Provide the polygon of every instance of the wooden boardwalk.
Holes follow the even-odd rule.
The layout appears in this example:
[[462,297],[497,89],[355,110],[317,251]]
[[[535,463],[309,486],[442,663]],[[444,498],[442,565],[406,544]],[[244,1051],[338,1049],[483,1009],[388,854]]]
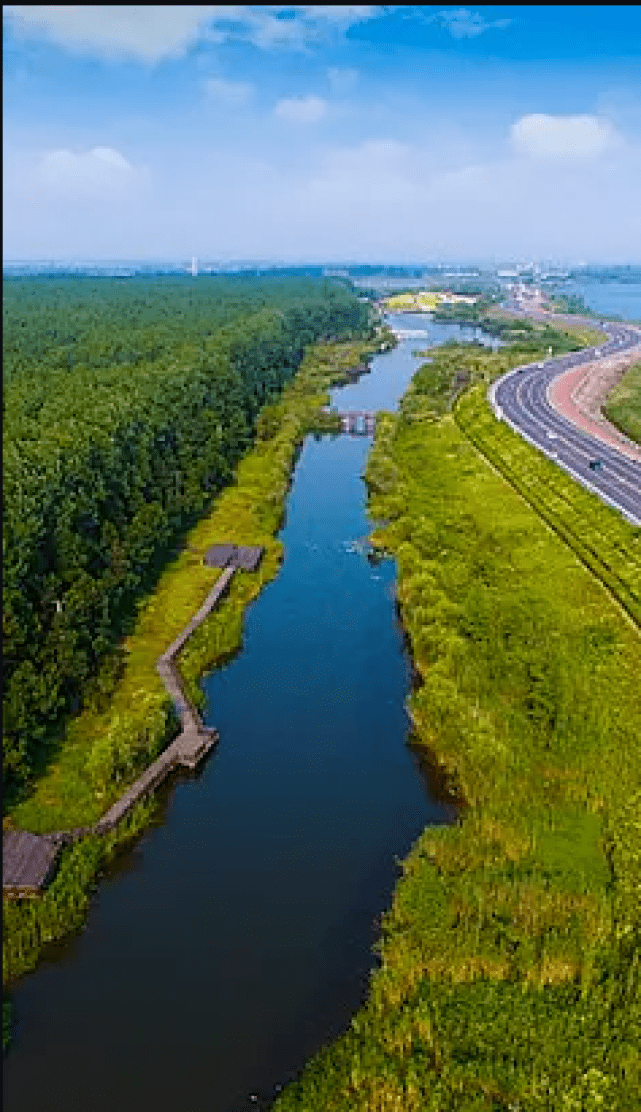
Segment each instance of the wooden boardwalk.
[[218,731],[204,726],[197,710],[184,693],[174,660],[192,634],[217,605],[225,593],[238,567],[250,562],[257,567],[256,549],[252,549],[250,558],[235,546],[224,546],[233,549],[233,556],[198,611],[176,639],[157,660],[156,669],[173,701],[182,726],[182,732],[156,759],[112,806],[98,822],[92,825],[46,835],[35,835],[25,831],[9,830],[3,834],[3,895],[15,898],[33,897],[39,894],[51,878],[62,847],[82,837],[108,834],[129,812],[137,802],[152,792],[179,765],[193,770],[218,740]]

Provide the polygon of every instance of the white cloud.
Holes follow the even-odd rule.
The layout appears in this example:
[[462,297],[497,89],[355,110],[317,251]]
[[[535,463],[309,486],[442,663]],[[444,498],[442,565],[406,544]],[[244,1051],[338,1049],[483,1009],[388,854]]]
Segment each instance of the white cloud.
[[281,45],[303,48],[310,42],[323,40],[329,34],[344,33],[349,27],[384,14],[384,6],[346,5],[334,5],[311,6],[299,5],[289,7],[272,5],[266,6],[243,6],[242,13],[250,30],[246,37],[256,45],[266,48]]
[[555,257],[586,255],[593,258],[632,260],[641,252],[641,216],[638,204],[638,182],[641,171],[641,153],[630,146],[620,148],[613,158],[589,166],[520,158],[508,151],[453,170],[444,170],[434,149],[380,137],[350,146],[330,148],[294,176],[284,168],[275,182],[263,173],[261,195],[242,234],[248,254],[280,255],[284,258],[424,259],[436,256],[454,259],[518,254]]
[[565,164],[561,162],[512,158],[471,166],[456,172],[436,176],[426,191],[425,203],[438,219],[434,221],[434,235],[443,254],[451,253],[457,243],[471,254],[499,255],[524,254],[542,257],[574,257],[587,256],[607,260],[635,258],[641,249],[641,221],[638,216],[637,184],[641,163],[639,152],[624,150],[611,162],[596,162],[587,173],[584,164]]
[[222,78],[210,77],[204,81],[205,92],[211,98],[232,105],[239,105],[245,103],[253,95],[254,86],[248,82],[227,80]]
[[101,5],[53,6],[6,5],[2,11],[16,34],[22,37],[44,37],[73,53],[101,55],[111,59],[126,57],[153,64],[164,58],[181,56],[201,39],[221,43],[229,39],[248,41],[263,49],[279,46],[302,49],[311,41],[321,40],[329,34],[343,33],[350,25],[381,15],[382,9],[375,6],[323,6],[231,5],[197,6],[188,5],[110,6]]
[[105,6],[101,5],[53,6],[8,5],[3,10],[9,16],[16,32],[26,37],[39,34],[75,53],[88,53],[116,57],[132,57],[148,63],[154,63],[165,57],[181,55],[195,42],[207,21],[226,10],[219,6]]
[[359,197],[363,183],[369,181],[368,192],[378,183],[418,181],[424,174],[425,168],[415,149],[410,145],[394,139],[378,138],[363,141],[354,146],[336,147],[324,152],[321,162],[321,172],[317,180],[340,181],[344,187],[353,187],[354,195]]
[[619,146],[622,140],[620,135],[608,120],[589,115],[555,116],[543,114],[532,114],[521,117],[511,128],[511,141],[516,152],[537,159],[548,159],[567,162],[582,162],[594,159]]
[[136,176],[135,169],[122,154],[113,148],[98,146],[83,152],[76,152],[66,149],[55,149],[44,154],[37,164],[33,178],[35,187],[48,193],[80,196],[113,195],[132,183]]
[[327,102],[323,99],[313,95],[299,97],[283,98],[277,102],[274,111],[277,116],[288,121],[300,123],[316,123],[327,114]]
[[625,131],[639,134],[641,130],[641,98],[637,90],[623,86],[608,89],[597,97],[597,110],[599,117],[608,119],[615,125]]
[[345,95],[353,91],[356,86],[358,78],[358,74],[355,69],[349,68],[330,67],[327,72],[328,81],[332,93],[339,96]]
[[500,143],[471,142],[441,121],[419,142],[400,141],[386,132],[365,141],[332,145],[323,125],[321,143],[316,128],[301,125],[294,144],[276,120],[265,120],[266,143],[222,146],[224,136],[183,136],[144,155],[149,172],[130,154],[130,143],[113,138],[114,146],[74,147],[68,138],[43,154],[42,148],[23,151],[19,138],[5,135],[5,250],[8,257],[59,257],[73,253],[95,257],[208,256],[214,258],[338,259],[342,258],[419,260],[437,256],[454,259],[491,256],[576,257],[631,262],[641,254],[641,212],[638,183],[641,178],[641,150],[630,135],[600,158],[575,160],[527,156],[507,137]]
[[488,21],[479,13],[462,8],[451,10],[443,10],[432,16],[428,16],[426,20],[437,22],[448,31],[455,38],[472,38],[490,29],[503,29],[510,25],[512,20],[507,17],[492,21]]

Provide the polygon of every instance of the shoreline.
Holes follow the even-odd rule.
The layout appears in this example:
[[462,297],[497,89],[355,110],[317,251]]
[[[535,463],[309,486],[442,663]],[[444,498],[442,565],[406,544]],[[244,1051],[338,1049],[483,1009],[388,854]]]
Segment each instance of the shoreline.
[[[529,1094],[532,1077],[546,1073],[546,1107],[557,1107],[562,1094],[570,1093],[580,1107],[590,1098],[594,1060],[609,1094],[617,1076],[626,1108],[634,1083],[619,1062],[618,1040],[629,1036],[607,1026],[616,977],[611,963],[627,960],[624,944],[633,911],[623,854],[630,853],[630,819],[611,774],[626,757],[604,739],[602,752],[585,767],[586,736],[576,752],[545,748],[505,734],[505,708],[494,721],[485,701],[469,699],[459,679],[467,675],[462,658],[465,648],[456,614],[462,602],[437,587],[448,563],[437,556],[443,545],[459,569],[491,524],[506,535],[492,540],[483,567],[499,596],[499,619],[513,592],[522,590],[520,570],[531,575],[531,541],[544,571],[537,589],[546,597],[556,569],[567,591],[550,595],[552,613],[575,615],[564,634],[570,652],[584,622],[600,617],[631,652],[638,652],[638,633],[602,595],[598,578],[575,561],[573,552],[473,446],[449,413],[422,412],[417,401],[381,423],[368,465],[372,545],[397,558],[398,605],[416,683],[406,707],[419,741],[463,806],[453,828],[426,829],[404,861],[378,949],[381,960],[365,1004],[346,1033],[320,1051],[274,1105],[274,1112],[341,1108],[348,1093],[353,1108],[382,1107],[458,1107],[457,1100],[498,1093],[514,1107]],[[583,1048],[581,1022],[593,1013],[604,1038]],[[559,1021],[563,1035],[551,1039],[549,1024]],[[465,522],[462,542],[456,527],[459,508]],[[471,515],[479,515],[479,535],[471,527]],[[619,699],[621,718],[632,703]],[[632,783],[634,755],[626,753]],[[580,595],[581,614],[569,602]],[[439,494],[439,478],[452,486]],[[571,853],[560,857],[567,840]],[[524,551],[516,557],[517,537]]]
[[[147,683],[147,698],[166,706],[167,695],[155,668],[156,659],[175,638],[178,629],[161,634],[157,630],[158,609],[165,610],[162,600],[176,595],[178,581],[198,592],[198,579],[211,586],[211,572],[194,560],[194,551],[203,550],[233,529],[240,543],[265,545],[265,556],[257,573],[236,575],[222,605],[200,626],[183,651],[186,659],[181,662],[181,677],[188,698],[196,677],[240,650],[243,612],[280,569],[282,546],[276,539],[299,450],[304,438],[315,431],[317,418],[332,386],[349,384],[352,367],[359,365],[361,374],[369,369],[369,360],[380,348],[380,336],[375,340],[330,341],[311,346],[295,376],[277,400],[264,408],[255,443],[238,465],[234,484],[222,490],[209,513],[197,523],[185,539],[179,556],[167,566],[154,592],[144,600],[136,632],[126,639],[128,672],[119,686],[121,690],[133,681],[138,692]],[[9,988],[36,966],[49,942],[58,940],[83,922],[99,872],[119,846],[123,846],[144,829],[154,811],[154,796],[136,806],[109,835],[91,835],[62,851],[58,873],[44,893],[35,899],[4,900],[6,930],[3,949],[3,984]],[[79,880],[83,896],[67,924],[65,892],[72,875]],[[119,724],[117,691],[112,700],[112,708],[102,715],[102,731]],[[208,644],[207,629],[217,617],[223,621],[224,643]],[[58,916],[57,925],[41,936],[36,921]],[[150,661],[146,643],[152,633],[159,648]],[[278,417],[276,428],[264,438],[271,413]],[[195,607],[185,610],[185,619],[192,620]],[[92,714],[91,729],[101,726]],[[44,783],[38,782],[30,803]],[[162,730],[164,734],[166,713],[162,715]],[[65,826],[86,825],[69,821]],[[21,930],[20,918],[28,916]]]

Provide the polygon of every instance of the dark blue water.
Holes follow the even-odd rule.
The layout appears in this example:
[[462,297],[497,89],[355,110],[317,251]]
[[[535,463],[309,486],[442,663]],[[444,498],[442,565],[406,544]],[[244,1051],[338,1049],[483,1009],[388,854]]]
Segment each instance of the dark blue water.
[[[250,1094],[269,1096],[321,1045],[343,1030],[366,992],[379,916],[389,903],[401,858],[426,824],[451,820],[453,813],[421,772],[407,745],[408,723],[403,707],[409,686],[409,667],[393,602],[394,564],[370,565],[359,542],[372,527],[365,514],[364,468],[370,440],[346,437],[306,441],[297,466],[282,536],[286,555],[281,572],[247,613],[242,654],[203,682],[210,702],[208,720],[220,729],[221,743],[198,777],[178,779],[163,793],[162,815],[102,883],[82,934],[60,946],[16,991],[17,1040],[5,1064],[5,1108],[12,1112],[135,1112],[152,1107],[156,1112],[236,1112],[255,1105]],[[340,393],[340,407],[393,408],[418,364],[412,340],[374,359],[372,373]],[[434,340],[460,334],[454,326],[434,326]]]

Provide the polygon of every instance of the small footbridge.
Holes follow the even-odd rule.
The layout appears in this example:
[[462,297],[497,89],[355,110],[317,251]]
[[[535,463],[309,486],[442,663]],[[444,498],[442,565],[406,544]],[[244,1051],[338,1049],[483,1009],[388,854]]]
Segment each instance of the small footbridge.
[[417,328],[411,329],[406,329],[394,328],[392,330],[395,337],[399,340],[428,339],[434,334],[429,331],[430,330]]
[[374,436],[376,427],[376,413],[371,411],[352,411],[348,412],[341,412],[337,414],[341,421],[341,427],[342,431],[351,435],[355,435]]

